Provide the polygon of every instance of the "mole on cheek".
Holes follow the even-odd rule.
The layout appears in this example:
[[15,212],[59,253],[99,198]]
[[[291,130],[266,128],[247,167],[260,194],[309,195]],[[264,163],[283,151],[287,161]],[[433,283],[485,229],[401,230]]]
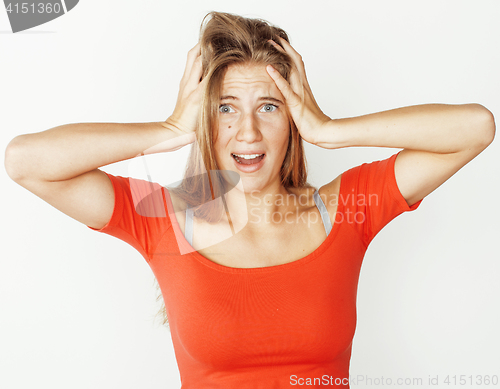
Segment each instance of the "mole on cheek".
[[228,128],[231,128],[231,126],[228,126]]

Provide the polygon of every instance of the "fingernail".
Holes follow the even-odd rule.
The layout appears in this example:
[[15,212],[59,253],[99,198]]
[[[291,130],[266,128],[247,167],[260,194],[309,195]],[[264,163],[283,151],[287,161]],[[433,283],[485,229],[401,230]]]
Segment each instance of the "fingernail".
[[267,65],[268,70],[272,72],[273,72],[277,71],[270,65]]

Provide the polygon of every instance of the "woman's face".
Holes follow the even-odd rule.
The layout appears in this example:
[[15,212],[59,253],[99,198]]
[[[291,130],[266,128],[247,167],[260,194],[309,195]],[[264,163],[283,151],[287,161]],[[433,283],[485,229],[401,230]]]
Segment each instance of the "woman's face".
[[244,193],[249,193],[253,191],[264,191],[272,185],[280,184],[280,170],[286,154],[289,140],[290,126],[284,98],[272,79],[268,74],[264,65],[246,64],[229,66],[224,78],[218,116],[219,122],[218,131],[216,135],[215,148],[216,159],[220,169],[236,171],[242,179]]

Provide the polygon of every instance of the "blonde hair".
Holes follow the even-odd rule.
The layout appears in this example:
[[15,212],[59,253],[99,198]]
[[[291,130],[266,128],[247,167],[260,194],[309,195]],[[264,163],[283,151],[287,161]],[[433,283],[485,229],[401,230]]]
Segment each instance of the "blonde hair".
[[[223,195],[228,184],[221,174],[217,174],[219,168],[215,158],[214,145],[216,138],[214,132],[218,127],[218,115],[222,85],[226,71],[230,65],[239,64],[272,65],[285,79],[289,80],[293,63],[289,55],[277,49],[267,41],[272,40],[281,46],[279,37],[289,42],[286,32],[264,20],[247,18],[229,13],[210,12],[203,19],[200,30],[200,38],[202,65],[202,79],[208,77],[202,100],[196,136],[199,147],[192,147],[182,182],[177,188],[168,189],[185,203],[187,208],[192,208],[195,216],[212,223],[221,220],[224,210],[219,202],[211,201]],[[307,172],[302,139],[293,120],[290,118],[290,132],[288,146],[280,172],[281,183],[285,187],[308,187]],[[163,318],[162,324],[168,324],[168,319],[164,303],[158,314]],[[159,286],[157,284],[158,294],[157,301],[163,300]]]

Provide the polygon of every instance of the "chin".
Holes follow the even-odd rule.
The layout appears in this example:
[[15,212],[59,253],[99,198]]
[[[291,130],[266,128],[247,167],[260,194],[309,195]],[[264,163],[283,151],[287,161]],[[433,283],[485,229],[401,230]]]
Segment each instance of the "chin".
[[260,192],[264,190],[268,185],[268,183],[266,183],[254,177],[251,178],[247,177],[241,177],[238,183],[235,187],[237,190],[241,192],[246,194],[250,194],[254,192]]

